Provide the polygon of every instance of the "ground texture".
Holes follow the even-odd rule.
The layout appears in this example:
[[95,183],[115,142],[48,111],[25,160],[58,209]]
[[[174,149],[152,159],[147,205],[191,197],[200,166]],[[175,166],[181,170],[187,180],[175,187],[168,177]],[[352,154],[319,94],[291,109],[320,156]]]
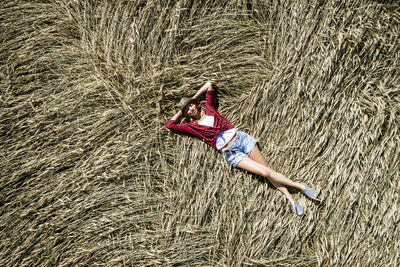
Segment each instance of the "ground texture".
[[[10,1],[0,2],[0,266],[136,265],[287,266],[397,266],[400,262],[399,202],[400,112],[400,9],[398,1],[274,1],[190,1],[80,1],[76,0],[36,1]],[[198,139],[171,134],[164,125],[177,111],[175,106],[181,97],[194,94],[208,79],[218,87],[219,111],[237,127],[257,138],[266,160],[277,171],[296,181],[306,182],[321,191],[322,202],[318,205],[294,190],[293,195],[306,210],[302,217],[295,216],[281,193],[259,177],[230,167],[217,152]]]

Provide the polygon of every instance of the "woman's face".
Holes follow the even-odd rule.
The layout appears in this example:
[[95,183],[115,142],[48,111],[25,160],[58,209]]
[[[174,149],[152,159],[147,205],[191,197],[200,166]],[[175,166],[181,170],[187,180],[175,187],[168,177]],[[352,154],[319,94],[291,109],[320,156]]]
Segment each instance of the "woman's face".
[[200,112],[197,106],[193,103],[191,103],[191,105],[190,103],[186,109],[188,110],[186,112],[188,116],[194,119],[198,119],[200,116]]

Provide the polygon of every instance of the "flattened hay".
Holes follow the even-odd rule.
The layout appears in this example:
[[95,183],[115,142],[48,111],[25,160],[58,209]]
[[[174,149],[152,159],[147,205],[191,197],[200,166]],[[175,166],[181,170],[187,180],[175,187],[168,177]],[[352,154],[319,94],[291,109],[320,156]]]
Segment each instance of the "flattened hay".
[[[400,108],[400,8],[398,1],[316,1],[211,1],[138,1],[23,0],[0,2],[0,266],[104,265],[161,266],[179,265],[196,266],[396,266],[400,264],[399,202]],[[260,177],[230,167],[219,154],[199,139],[171,134],[164,125],[177,111],[176,105],[181,97],[194,94],[207,79],[218,87],[219,111],[240,129],[256,137],[267,162],[276,170],[296,181],[304,181],[321,191],[322,203],[311,202],[299,192],[292,192],[305,210],[303,217],[295,216],[281,193]]]

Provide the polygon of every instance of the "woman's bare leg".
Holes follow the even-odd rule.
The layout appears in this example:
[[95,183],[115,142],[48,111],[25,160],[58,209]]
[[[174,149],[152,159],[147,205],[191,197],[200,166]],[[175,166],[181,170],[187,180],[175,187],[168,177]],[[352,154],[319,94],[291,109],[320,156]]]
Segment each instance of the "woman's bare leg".
[[249,156],[252,159],[266,166],[271,169],[272,169],[270,165],[266,163],[266,162],[258,147],[257,143],[251,152]]
[[[266,162],[259,149],[257,145],[253,148],[253,149],[249,156],[250,158],[251,159],[261,164],[262,164],[272,170],[271,166],[269,166]],[[273,186],[275,187],[284,194],[286,198],[290,201],[291,205],[295,203],[295,201],[290,193],[286,187],[279,183],[272,181],[270,181]]]
[[299,183],[294,182],[283,175],[260,163],[254,160],[247,156],[236,166],[240,168],[251,172],[257,174],[266,178],[272,183],[272,182],[285,186],[290,186],[298,189],[302,191],[304,191],[305,187]]
[[299,183],[294,182],[283,175],[277,172],[254,160],[247,156],[236,166],[240,168],[246,170],[264,177],[268,179],[269,181],[278,183],[284,185],[284,186],[288,186],[296,188],[302,191],[304,191],[305,187]]

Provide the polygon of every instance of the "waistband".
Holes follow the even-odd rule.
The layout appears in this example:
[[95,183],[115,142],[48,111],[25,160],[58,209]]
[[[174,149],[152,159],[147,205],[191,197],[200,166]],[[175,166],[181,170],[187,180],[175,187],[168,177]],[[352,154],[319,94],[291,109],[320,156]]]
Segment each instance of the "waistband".
[[236,131],[234,135],[230,141],[223,147],[220,150],[219,148],[219,152],[223,153],[224,152],[233,144],[236,138],[238,131]]

